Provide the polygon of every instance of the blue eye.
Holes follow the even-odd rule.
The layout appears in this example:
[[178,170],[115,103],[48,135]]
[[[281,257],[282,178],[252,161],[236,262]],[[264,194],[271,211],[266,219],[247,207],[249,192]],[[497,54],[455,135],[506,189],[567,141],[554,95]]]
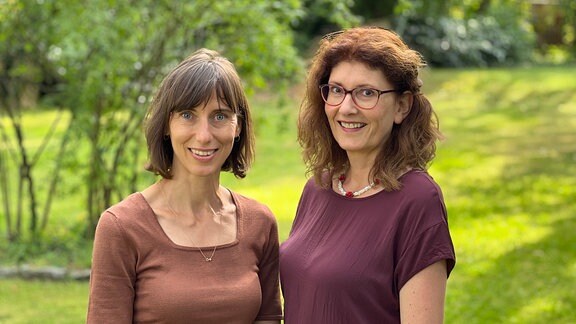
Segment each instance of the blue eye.
[[185,119],[188,120],[192,118],[193,116],[191,112],[189,111],[182,111],[181,113],[180,111],[180,116]]
[[221,113],[217,113],[215,116],[215,120],[218,121],[223,121],[225,120],[227,116],[225,114]]

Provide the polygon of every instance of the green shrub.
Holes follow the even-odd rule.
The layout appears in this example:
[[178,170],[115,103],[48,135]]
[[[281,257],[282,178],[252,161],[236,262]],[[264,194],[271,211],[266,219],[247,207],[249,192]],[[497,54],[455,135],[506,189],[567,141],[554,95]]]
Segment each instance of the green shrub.
[[504,23],[492,16],[480,16],[468,19],[461,19],[445,17],[436,18],[413,16],[400,16],[395,23],[398,31],[408,44],[422,53],[428,63],[433,66],[446,67],[482,67],[524,63],[531,60],[533,49],[533,38],[530,32],[519,24]]

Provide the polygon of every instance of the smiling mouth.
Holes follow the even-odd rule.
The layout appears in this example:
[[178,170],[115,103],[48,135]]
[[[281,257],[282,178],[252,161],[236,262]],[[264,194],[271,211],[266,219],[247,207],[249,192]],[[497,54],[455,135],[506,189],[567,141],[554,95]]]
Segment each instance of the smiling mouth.
[[213,155],[217,150],[201,150],[193,149],[189,148],[188,150],[192,153],[199,156],[206,157]]
[[364,123],[357,123],[359,122],[354,123],[348,122],[344,122],[340,121],[339,123],[343,128],[350,129],[358,129],[363,127],[367,125]]

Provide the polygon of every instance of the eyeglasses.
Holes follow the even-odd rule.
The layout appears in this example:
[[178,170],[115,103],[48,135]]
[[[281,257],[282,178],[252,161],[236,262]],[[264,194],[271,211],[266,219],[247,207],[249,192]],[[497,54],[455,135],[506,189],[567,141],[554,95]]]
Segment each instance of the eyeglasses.
[[354,103],[360,108],[368,110],[373,108],[377,105],[380,95],[393,92],[399,92],[395,89],[387,90],[380,90],[367,87],[358,87],[351,90],[347,90],[339,85],[331,84],[324,84],[319,86],[322,97],[325,103],[330,106],[336,106],[341,104],[345,100],[346,95],[350,93]]

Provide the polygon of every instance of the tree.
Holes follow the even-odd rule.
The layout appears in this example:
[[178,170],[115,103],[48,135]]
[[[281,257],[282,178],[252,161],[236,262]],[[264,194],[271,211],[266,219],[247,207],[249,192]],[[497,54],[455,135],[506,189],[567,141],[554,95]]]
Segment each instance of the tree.
[[68,35],[62,43],[53,45],[59,48],[58,69],[64,71],[66,107],[70,107],[76,132],[89,142],[89,158],[81,165],[86,182],[86,205],[89,225],[87,233],[92,233],[101,211],[134,189],[137,175],[143,169],[137,162],[142,160],[143,145],[140,129],[147,104],[162,73],[199,47],[209,47],[220,51],[235,63],[245,79],[253,85],[264,86],[267,79],[288,79],[296,73],[300,66],[286,21],[291,19],[298,7],[298,1],[275,3],[264,1],[196,1],[192,2],[156,1],[89,1],[82,3],[61,5],[60,11],[76,18],[61,23],[59,33]]
[[[5,217],[6,237],[11,241],[17,240],[23,235],[24,215],[26,211],[30,216],[27,223],[29,236],[35,240],[46,225],[57,182],[59,167],[62,155],[56,155],[55,169],[48,181],[49,185],[44,200],[40,201],[38,197],[38,183],[33,175],[40,157],[50,141],[56,127],[61,120],[62,113],[61,109],[50,130],[45,136],[41,144],[33,148],[26,145],[26,130],[22,121],[23,113],[36,103],[37,92],[45,91],[43,82],[52,81],[43,77],[55,75],[48,53],[51,43],[55,42],[54,23],[51,18],[53,12],[51,7],[43,8],[34,1],[8,1],[0,5],[0,55],[2,59],[0,63],[0,119],[0,196],[2,196],[2,210]],[[38,24],[44,26],[39,30],[34,30],[30,27]],[[18,173],[9,172],[9,168],[18,168]],[[63,140],[59,150],[65,149]],[[16,181],[15,195],[12,187]]]
[[[355,0],[302,0],[303,13],[301,19],[293,21],[291,25],[295,33],[295,38],[296,46],[303,53],[316,43],[313,39],[318,36],[331,32],[339,28],[348,28],[360,24],[362,20],[360,16],[353,14],[351,10],[355,3]],[[307,57],[307,52],[303,54]]]
[[[305,16],[300,0],[269,1],[265,0],[178,1],[160,0],[90,0],[86,1],[36,0],[14,0],[0,4],[1,39],[21,50],[17,51],[6,46],[0,48],[3,63],[8,58],[19,62],[20,69],[7,64],[0,66],[4,94],[8,93],[20,70],[38,71],[29,83],[33,85],[47,84],[39,103],[49,102],[65,112],[70,125],[59,147],[59,162],[54,164],[53,183],[57,185],[60,172],[69,172],[83,178],[87,224],[87,235],[91,234],[101,212],[110,205],[136,189],[136,181],[141,173],[144,148],[141,127],[146,109],[162,74],[197,48],[206,47],[218,50],[234,62],[249,89],[268,86],[272,81],[278,90],[299,75],[303,65],[293,44],[292,26]],[[18,143],[18,130],[25,138],[27,129],[18,126],[18,117],[10,125],[1,121],[2,141],[0,148],[0,168],[10,168],[12,164],[5,163],[14,153],[7,149],[11,142]],[[23,106],[13,105],[2,101],[2,116],[23,114]],[[10,182],[0,178],[0,196],[5,203],[9,197],[3,194]],[[3,204],[7,222],[11,224],[13,208],[8,204]],[[339,6],[333,14],[342,15],[349,13],[347,7]],[[36,222],[32,211],[37,203],[30,201],[32,223]],[[25,171],[28,159],[23,156],[19,159]],[[21,183],[34,181],[34,173],[24,173],[31,178]],[[20,196],[16,198],[20,207],[23,202]],[[322,0],[333,4],[337,0]],[[15,94],[9,98],[23,97]]]

